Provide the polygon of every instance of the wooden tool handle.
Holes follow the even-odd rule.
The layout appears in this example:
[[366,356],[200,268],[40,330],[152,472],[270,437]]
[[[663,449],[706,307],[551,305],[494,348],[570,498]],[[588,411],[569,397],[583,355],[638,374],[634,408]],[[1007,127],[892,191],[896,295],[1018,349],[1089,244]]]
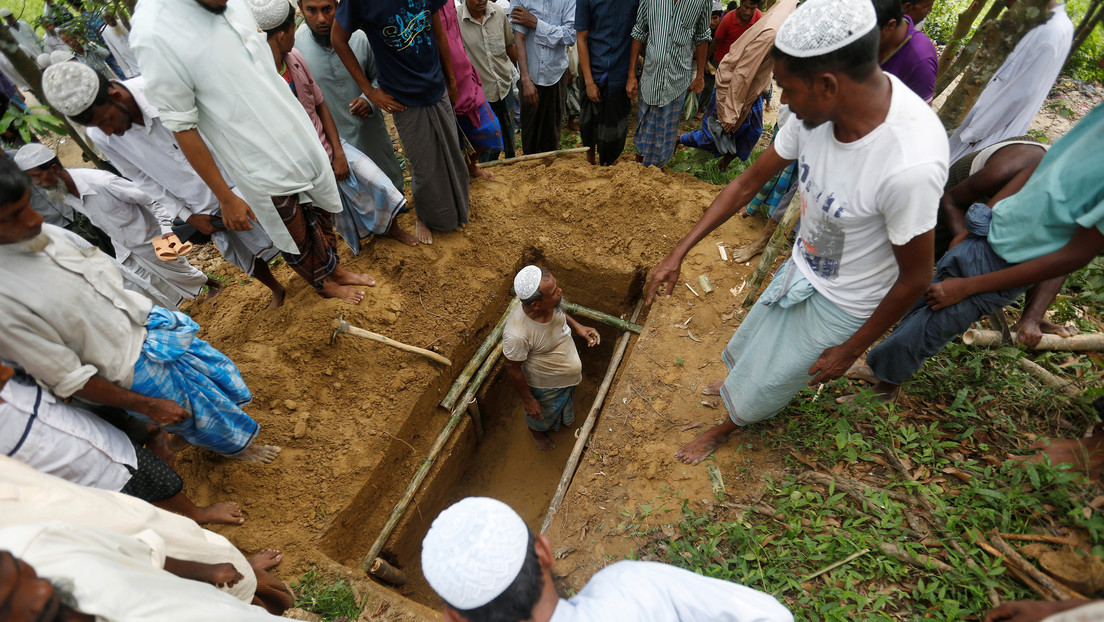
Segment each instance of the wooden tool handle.
[[413,346],[394,340],[383,335],[352,326],[340,319],[335,319],[332,324],[339,331],[378,342],[398,349],[422,355],[435,361],[451,366],[451,361],[447,358],[441,355],[431,351]]

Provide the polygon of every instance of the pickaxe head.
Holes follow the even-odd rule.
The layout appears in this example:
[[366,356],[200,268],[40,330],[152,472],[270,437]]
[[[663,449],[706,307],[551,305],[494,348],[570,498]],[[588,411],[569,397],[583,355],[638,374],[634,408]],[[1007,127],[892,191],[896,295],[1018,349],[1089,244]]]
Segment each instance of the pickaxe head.
[[330,345],[333,345],[336,341],[337,337],[342,334],[349,334],[349,324],[343,320],[343,316],[340,316],[334,323],[335,328],[330,337]]

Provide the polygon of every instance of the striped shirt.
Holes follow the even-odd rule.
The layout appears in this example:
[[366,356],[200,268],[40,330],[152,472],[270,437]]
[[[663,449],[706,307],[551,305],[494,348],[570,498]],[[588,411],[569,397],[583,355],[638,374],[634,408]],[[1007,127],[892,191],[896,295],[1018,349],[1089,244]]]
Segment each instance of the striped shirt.
[[647,42],[643,72],[640,81],[640,97],[646,104],[653,106],[667,105],[685,92],[694,76],[693,64],[694,46],[711,40],[710,26],[711,4],[709,0],[641,0],[631,37],[639,41]]

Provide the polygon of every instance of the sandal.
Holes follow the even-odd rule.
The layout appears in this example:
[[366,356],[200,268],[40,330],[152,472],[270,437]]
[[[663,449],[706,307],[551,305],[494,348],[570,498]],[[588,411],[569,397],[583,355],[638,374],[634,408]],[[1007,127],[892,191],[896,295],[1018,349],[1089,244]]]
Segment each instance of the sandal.
[[180,256],[185,255],[191,251],[193,247],[191,243],[183,242],[174,234],[171,233],[154,239],[153,242],[154,249],[159,259],[169,262],[176,260]]

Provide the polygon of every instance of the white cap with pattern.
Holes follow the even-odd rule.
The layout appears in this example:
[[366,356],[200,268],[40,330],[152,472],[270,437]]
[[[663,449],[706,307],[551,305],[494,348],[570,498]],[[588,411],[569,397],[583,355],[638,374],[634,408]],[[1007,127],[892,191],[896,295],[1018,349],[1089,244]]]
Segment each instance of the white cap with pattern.
[[516,274],[514,281],[514,290],[517,296],[523,301],[531,298],[538,292],[542,276],[542,270],[538,267],[534,265],[528,265]]
[[67,62],[75,59],[75,56],[71,52],[63,50],[54,50],[50,55],[51,65]]
[[793,57],[806,58],[824,55],[844,47],[864,36],[877,26],[877,19],[871,0],[807,0],[784,21],[777,33],[774,45],[784,53]]
[[25,171],[39,167],[54,159],[56,155],[52,150],[40,143],[29,143],[20,148],[16,153],[13,159],[20,170]]
[[0,8],[0,17],[6,18],[12,16],[12,12],[7,8]]
[[268,31],[282,24],[287,18],[289,13],[292,9],[288,0],[247,0],[248,6],[256,21],[259,28],[263,31]]
[[504,502],[484,497],[470,497],[462,500],[443,511],[433,522],[422,544],[422,571],[428,583],[451,607],[462,610],[471,610],[487,604],[503,593],[517,579],[529,549],[529,529],[519,515]]
[[45,70],[47,68],[52,64],[51,59],[49,53],[41,53],[36,58],[36,62],[38,66],[41,70]]
[[87,110],[93,103],[99,90],[99,76],[92,68],[82,63],[65,62],[51,65],[43,72],[42,86],[46,99],[59,111],[68,116],[77,115]]

